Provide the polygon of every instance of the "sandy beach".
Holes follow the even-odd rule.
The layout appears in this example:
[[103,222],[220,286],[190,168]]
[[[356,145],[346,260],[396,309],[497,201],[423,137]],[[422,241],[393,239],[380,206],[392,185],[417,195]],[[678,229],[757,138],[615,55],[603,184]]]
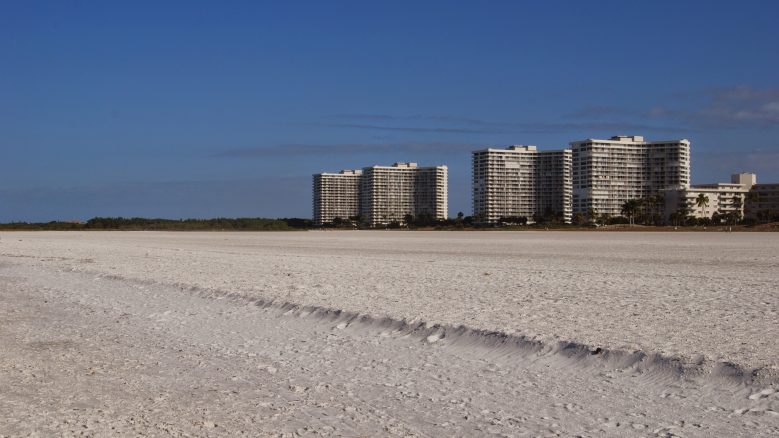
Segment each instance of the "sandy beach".
[[54,434],[235,435],[545,436],[769,436],[779,434],[779,234],[767,233],[387,232],[263,233],[83,232],[0,233],[0,435]]

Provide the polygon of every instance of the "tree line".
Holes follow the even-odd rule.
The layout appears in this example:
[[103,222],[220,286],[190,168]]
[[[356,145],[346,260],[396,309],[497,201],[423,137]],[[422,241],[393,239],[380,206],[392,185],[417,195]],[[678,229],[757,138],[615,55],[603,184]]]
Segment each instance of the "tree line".
[[[669,214],[667,219],[663,216],[665,199],[662,193],[646,198],[627,200],[621,205],[621,216],[597,215],[592,208],[587,215],[578,214],[574,216],[574,224],[596,223],[600,225],[615,224],[667,225],[682,226],[731,225],[752,225],[779,221],[779,212],[768,210],[757,211],[755,217],[745,218],[743,214],[744,200],[741,196],[737,195],[732,198],[729,211],[722,213],[718,211],[708,211],[712,200],[705,193],[701,193],[690,203],[684,203],[675,211]],[[693,207],[697,207],[702,212],[704,217],[693,216]],[[754,195],[751,193],[747,195],[750,201],[755,201]]]
[[96,217],[84,222],[72,222],[54,221],[42,223],[16,222],[0,224],[0,230],[107,230],[158,231],[162,230],[173,231],[285,231],[313,228],[313,224],[310,219],[292,218],[273,219],[261,218],[223,218],[201,219],[162,219],[110,217]]
[[[416,215],[408,214],[404,215],[403,220],[390,220],[381,228],[394,229],[406,228],[411,229],[429,228],[442,229],[491,228],[503,226],[527,225],[531,222],[527,216],[508,216],[499,218],[498,223],[487,223],[485,216],[479,214],[472,216],[465,216],[463,212],[458,212],[455,218],[439,219],[432,214],[422,213]],[[346,218],[335,217],[331,222],[322,224],[321,228],[334,229],[366,229],[371,228],[363,219],[360,214]],[[550,207],[542,213],[532,216],[532,226],[548,225],[552,224],[559,225],[564,225],[564,218],[563,214]]]
[[[168,219],[108,217],[96,217],[84,222],[68,221],[34,222],[15,222],[0,224],[0,230],[54,230],[67,231],[90,230],[119,230],[142,231],[146,230],[189,231],[284,231],[314,229],[313,220],[303,218],[282,218],[278,219],[256,218]],[[623,203],[620,216],[601,215],[590,209],[586,214],[578,213],[573,216],[573,226],[584,226],[626,224],[692,226],[727,224],[753,225],[758,223],[779,222],[779,212],[771,210],[757,211],[755,217],[743,218],[741,213],[742,199],[736,196],[733,203],[734,211],[724,214],[713,212],[710,217],[699,218],[692,216],[692,207],[697,206],[706,214],[711,201],[706,194],[700,194],[692,205],[683,205],[669,216],[668,221],[663,217],[664,199],[662,194],[648,198],[627,200]],[[421,228],[456,229],[525,226],[565,226],[562,213],[548,207],[541,213],[529,218],[525,216],[508,216],[499,218],[498,223],[488,223],[482,215],[466,216],[460,211],[455,218],[438,219],[431,214],[405,215],[402,221],[395,220],[388,223],[385,228],[397,229],[402,228],[417,229]],[[364,224],[360,215],[347,218],[335,218],[332,222],[324,224],[321,228],[353,229],[370,227]]]

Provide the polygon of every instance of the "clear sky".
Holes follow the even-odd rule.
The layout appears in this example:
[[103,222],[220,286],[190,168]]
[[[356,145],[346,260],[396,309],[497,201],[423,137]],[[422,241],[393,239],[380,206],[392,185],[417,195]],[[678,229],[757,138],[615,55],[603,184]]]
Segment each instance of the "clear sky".
[[761,182],[779,182],[779,1],[404,1],[146,2],[18,1],[0,3],[0,222],[86,219],[94,216],[199,217],[229,216],[311,217],[311,173],[406,161],[429,165],[448,164],[450,171],[450,215],[470,212],[470,151],[487,146],[533,144],[542,149],[560,149],[575,140],[633,134],[653,139],[689,138],[692,142],[693,183],[727,181],[731,172],[754,171]]

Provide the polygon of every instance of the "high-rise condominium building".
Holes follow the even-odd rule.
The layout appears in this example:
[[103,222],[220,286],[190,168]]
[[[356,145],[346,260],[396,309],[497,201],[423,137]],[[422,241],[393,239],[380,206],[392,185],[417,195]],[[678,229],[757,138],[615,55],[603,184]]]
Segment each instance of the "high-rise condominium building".
[[359,193],[362,170],[343,170],[338,173],[322,173],[313,175],[313,217],[315,225],[321,225],[325,223],[331,223],[336,218],[347,220],[360,213],[359,204],[360,198]]
[[532,221],[536,218],[550,215],[569,223],[572,218],[572,151],[568,149],[555,151],[538,151],[535,146],[514,145],[504,149],[494,149],[490,148],[473,152],[472,159],[473,215],[479,222],[496,222],[505,217],[525,217]]
[[448,214],[448,178],[446,166],[426,167],[418,167],[416,163],[396,163],[391,166],[377,166],[367,167],[361,170],[344,170],[339,173],[322,173],[313,175],[313,218],[316,225],[332,223],[335,218],[347,219],[359,215],[362,222],[372,226],[386,225],[394,221],[403,222],[409,213],[413,216],[426,215],[436,219],[446,219]]
[[371,226],[385,225],[395,221],[403,223],[406,215],[410,214],[414,216],[427,215],[437,219],[446,219],[448,215],[448,183],[447,166],[418,167],[416,163],[396,163],[391,166],[375,166],[363,168],[363,174],[361,182],[360,209],[362,221]]
[[597,214],[620,215],[623,203],[628,200],[652,197],[662,191],[690,187],[690,143],[687,139],[667,141],[646,141],[640,136],[615,136],[608,140],[589,139],[570,143],[573,153],[573,212],[585,214],[591,209]]

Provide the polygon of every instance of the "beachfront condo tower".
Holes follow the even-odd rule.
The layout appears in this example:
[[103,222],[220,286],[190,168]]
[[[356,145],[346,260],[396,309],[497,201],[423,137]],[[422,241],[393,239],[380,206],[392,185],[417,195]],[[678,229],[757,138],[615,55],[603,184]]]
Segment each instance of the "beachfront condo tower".
[[544,220],[570,223],[572,218],[572,153],[570,149],[551,151],[538,151],[536,146],[515,145],[504,149],[489,148],[472,152],[473,215],[477,222],[495,223],[507,218],[525,217],[529,221],[539,221]]
[[313,215],[314,223],[320,226],[327,223],[331,223],[337,218],[348,220],[360,213],[359,204],[360,198],[359,193],[362,170],[343,170],[338,173],[322,173],[313,175]]
[[448,216],[448,166],[420,167],[415,163],[396,163],[391,166],[376,166],[366,167],[361,170],[345,170],[338,173],[322,173],[313,175],[313,202],[314,224],[321,225],[333,223],[336,218],[347,220],[359,215],[361,223],[374,227],[387,225],[393,222],[403,223],[408,215],[415,217],[424,215],[432,219],[445,220]]
[[363,174],[361,182],[360,204],[361,220],[366,224],[372,226],[382,226],[395,222],[403,223],[407,214],[416,217],[423,215],[436,219],[443,220],[448,217],[448,166],[420,167],[415,163],[404,163],[400,162],[389,166],[375,166],[363,168]]
[[587,215],[590,210],[599,215],[620,216],[623,204],[628,200],[649,198],[664,191],[688,188],[690,184],[690,143],[687,139],[666,141],[645,141],[642,136],[615,136],[608,140],[589,139],[570,143],[573,154],[573,212]]

